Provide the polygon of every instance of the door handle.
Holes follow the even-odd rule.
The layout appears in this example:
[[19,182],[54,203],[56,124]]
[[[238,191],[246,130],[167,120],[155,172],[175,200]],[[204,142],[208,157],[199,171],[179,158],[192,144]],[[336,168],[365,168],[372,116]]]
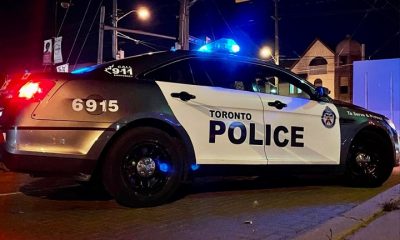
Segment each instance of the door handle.
[[273,102],[268,102],[268,105],[276,108],[280,110],[288,106],[287,105],[287,104],[284,103],[278,100],[277,100]]
[[183,91],[179,93],[171,93],[171,97],[176,98],[178,98],[183,101],[188,101],[192,99],[195,99],[196,97],[196,96],[184,91]]

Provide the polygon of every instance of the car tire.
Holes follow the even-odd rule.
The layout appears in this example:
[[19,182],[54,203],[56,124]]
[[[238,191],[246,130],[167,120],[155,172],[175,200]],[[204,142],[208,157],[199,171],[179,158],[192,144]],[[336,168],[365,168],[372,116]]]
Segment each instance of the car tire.
[[150,127],[141,127],[128,130],[116,140],[107,153],[103,167],[103,177],[104,185],[108,192],[115,198],[117,202],[125,206],[132,207],[147,207],[156,206],[166,202],[172,197],[180,185],[184,166],[181,155],[182,149],[182,145],[178,139],[159,129]]
[[347,162],[346,175],[346,182],[352,186],[363,187],[376,187],[380,186],[388,179],[391,174],[393,167],[392,156],[391,158],[390,152],[385,144],[387,141],[380,135],[374,132],[369,131],[365,131],[357,135],[350,148]]

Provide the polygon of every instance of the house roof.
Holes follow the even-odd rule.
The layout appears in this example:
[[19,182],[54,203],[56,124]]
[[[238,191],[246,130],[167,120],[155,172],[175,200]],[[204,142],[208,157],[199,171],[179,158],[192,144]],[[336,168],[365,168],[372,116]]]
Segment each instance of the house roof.
[[307,48],[303,53],[299,59],[293,63],[291,67],[289,68],[292,69],[296,66],[298,62],[302,60],[302,59],[306,54],[316,43],[317,42],[319,42],[334,55],[335,53],[332,49],[321,40],[319,38],[315,38],[314,40]]

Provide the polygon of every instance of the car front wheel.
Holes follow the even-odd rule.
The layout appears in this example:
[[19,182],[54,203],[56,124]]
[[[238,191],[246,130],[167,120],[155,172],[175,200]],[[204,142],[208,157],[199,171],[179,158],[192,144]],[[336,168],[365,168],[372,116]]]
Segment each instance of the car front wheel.
[[391,159],[389,148],[385,146],[386,142],[384,138],[374,132],[366,131],[356,137],[351,146],[347,163],[347,171],[346,175],[350,185],[356,186],[377,187],[383,184],[387,180],[391,173],[393,168],[393,162]]

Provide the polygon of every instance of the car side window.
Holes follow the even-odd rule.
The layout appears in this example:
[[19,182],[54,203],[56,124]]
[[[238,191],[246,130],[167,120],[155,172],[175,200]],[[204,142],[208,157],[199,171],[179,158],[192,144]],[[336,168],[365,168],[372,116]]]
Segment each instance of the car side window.
[[194,83],[198,85],[220,87],[244,91],[252,91],[251,89],[252,85],[248,76],[248,72],[247,65],[243,63],[231,61],[224,59],[219,60],[217,59],[208,59],[194,58],[189,61],[191,70],[193,74]]
[[304,86],[299,82],[299,80],[288,74],[268,67],[260,66],[255,66],[255,74],[253,84],[253,90],[257,92],[284,96],[311,99],[309,94],[303,90]]
[[189,84],[193,84],[193,79],[187,60],[180,60],[182,61],[175,62],[161,67],[149,72],[144,75],[145,78],[154,80],[171,82]]

